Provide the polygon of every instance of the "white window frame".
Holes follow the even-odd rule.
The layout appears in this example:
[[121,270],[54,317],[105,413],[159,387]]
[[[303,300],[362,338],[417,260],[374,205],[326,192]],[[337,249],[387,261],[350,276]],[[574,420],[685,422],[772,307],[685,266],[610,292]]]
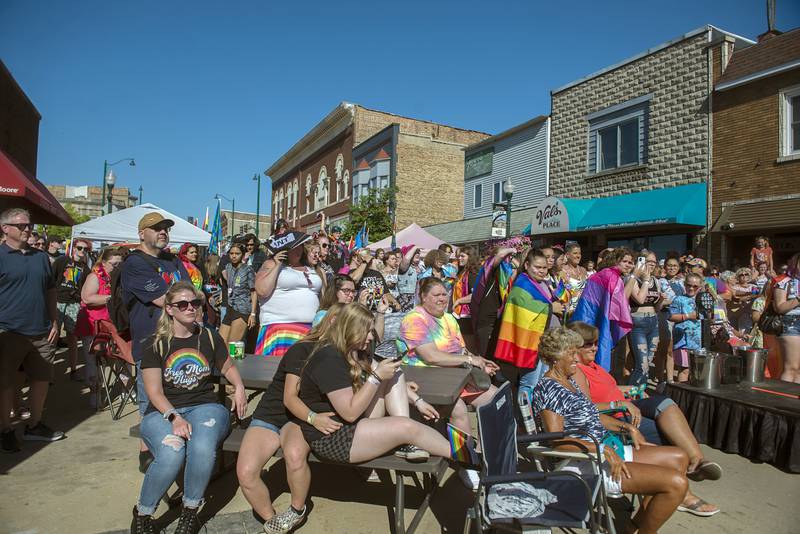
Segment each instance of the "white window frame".
[[[792,138],[792,125],[791,121],[792,117],[792,112],[791,99],[800,96],[800,84],[781,90],[779,94],[780,116],[780,148],[779,152],[781,157],[795,157],[800,156],[800,147],[797,147],[793,150],[791,146]],[[800,123],[796,126],[800,129]]]
[[[483,195],[482,188],[483,184],[479,182],[480,183],[473,184],[473,209],[482,209],[482,193]],[[478,190],[480,189],[480,195]]]
[[500,181],[493,184],[493,203],[501,203],[505,201],[504,196],[504,189],[505,179]]
[[[619,121],[604,127],[597,128],[596,133],[596,143],[595,164],[597,173],[622,169],[626,167],[637,166],[641,164],[640,155],[642,151],[641,140],[639,136],[639,130],[641,126],[637,116],[632,118],[625,118]],[[621,164],[622,148],[622,126],[632,122],[636,122],[636,137],[637,145],[636,156],[636,161],[629,163]],[[616,129],[617,133],[616,162],[617,163],[614,167],[601,168],[602,141],[602,137],[601,133],[612,128]]]

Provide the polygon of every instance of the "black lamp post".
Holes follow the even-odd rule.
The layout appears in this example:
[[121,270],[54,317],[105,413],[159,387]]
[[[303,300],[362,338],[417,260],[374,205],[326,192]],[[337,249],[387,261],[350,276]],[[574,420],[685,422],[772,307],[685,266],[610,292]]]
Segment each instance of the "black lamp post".
[[505,202],[499,203],[493,203],[493,209],[502,208],[506,211],[506,228],[505,237],[509,238],[511,234],[511,216],[512,204],[511,204],[514,191],[514,185],[511,178],[508,178],[503,185],[503,193]]
[[112,169],[109,169],[105,179],[105,183],[107,191],[107,202],[108,200],[107,209],[108,214],[112,213],[112,209],[113,207],[112,202],[113,196],[113,191],[116,181],[116,177]]
[[134,158],[124,158],[117,161],[110,163],[106,160],[104,160],[104,166],[102,186],[102,190],[100,202],[100,210],[102,216],[102,208],[105,201],[107,197],[107,176],[109,172],[111,167],[120,163],[128,161],[130,166],[136,166]]

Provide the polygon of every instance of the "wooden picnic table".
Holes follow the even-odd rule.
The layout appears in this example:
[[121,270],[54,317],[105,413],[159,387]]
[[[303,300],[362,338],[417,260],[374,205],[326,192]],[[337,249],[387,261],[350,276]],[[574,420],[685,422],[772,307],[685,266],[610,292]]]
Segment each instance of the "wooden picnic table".
[[[454,368],[413,366],[401,366],[407,380],[415,382],[419,385],[418,394],[432,405],[449,406],[455,403],[469,378],[469,370],[460,367]],[[233,360],[241,376],[245,388],[256,390],[265,390],[271,383],[281,359],[277,357],[265,357],[253,355],[246,355],[245,359]],[[221,384],[228,384],[225,378],[221,377]]]

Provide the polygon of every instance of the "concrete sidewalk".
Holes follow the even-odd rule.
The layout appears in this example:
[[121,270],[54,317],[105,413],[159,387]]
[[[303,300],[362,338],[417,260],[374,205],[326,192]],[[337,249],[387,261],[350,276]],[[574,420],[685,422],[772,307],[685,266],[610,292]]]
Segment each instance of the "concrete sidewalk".
[[[70,382],[64,374],[65,367],[62,361],[58,366],[58,375],[49,400],[45,420],[51,427],[67,431],[68,439],[53,443],[22,442],[23,452],[15,455],[0,455],[0,533],[85,533],[128,532],[131,510],[138,497],[142,476],[137,469],[137,440],[128,437],[128,428],[138,422],[132,407],[120,421],[112,421],[107,411],[96,415],[88,406],[88,399],[82,384]],[[701,518],[677,512],[661,531],[665,533],[705,532],[789,534],[800,531],[800,476],[787,474],[767,465],[754,464],[745,459],[703,447],[707,456],[721,464],[726,473],[721,481],[692,484],[694,492],[723,510],[713,518]],[[393,502],[394,488],[385,484],[364,482],[353,468],[312,464],[311,510],[307,522],[298,532],[351,533],[389,533],[389,514],[386,506]],[[234,472],[229,471],[209,485],[206,506],[200,515],[209,519],[205,530],[210,533],[249,533],[261,531],[239,489]],[[461,532],[470,494],[452,472],[448,472],[444,485],[418,530],[422,533]],[[281,510],[289,505],[283,461],[273,461],[265,475],[277,509]],[[420,500],[419,492],[407,486],[407,524]],[[179,512],[162,505],[157,513],[167,523],[174,520]],[[165,532],[172,532],[176,524],[172,522]]]

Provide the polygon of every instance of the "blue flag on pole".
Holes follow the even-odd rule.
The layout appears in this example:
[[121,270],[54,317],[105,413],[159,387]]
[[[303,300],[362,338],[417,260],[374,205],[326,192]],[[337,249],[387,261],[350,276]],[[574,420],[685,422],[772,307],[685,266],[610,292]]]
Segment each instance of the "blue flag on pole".
[[210,254],[220,255],[220,242],[222,238],[221,215],[221,200],[218,199],[218,204],[216,208],[210,233],[211,233],[211,237],[208,250]]

